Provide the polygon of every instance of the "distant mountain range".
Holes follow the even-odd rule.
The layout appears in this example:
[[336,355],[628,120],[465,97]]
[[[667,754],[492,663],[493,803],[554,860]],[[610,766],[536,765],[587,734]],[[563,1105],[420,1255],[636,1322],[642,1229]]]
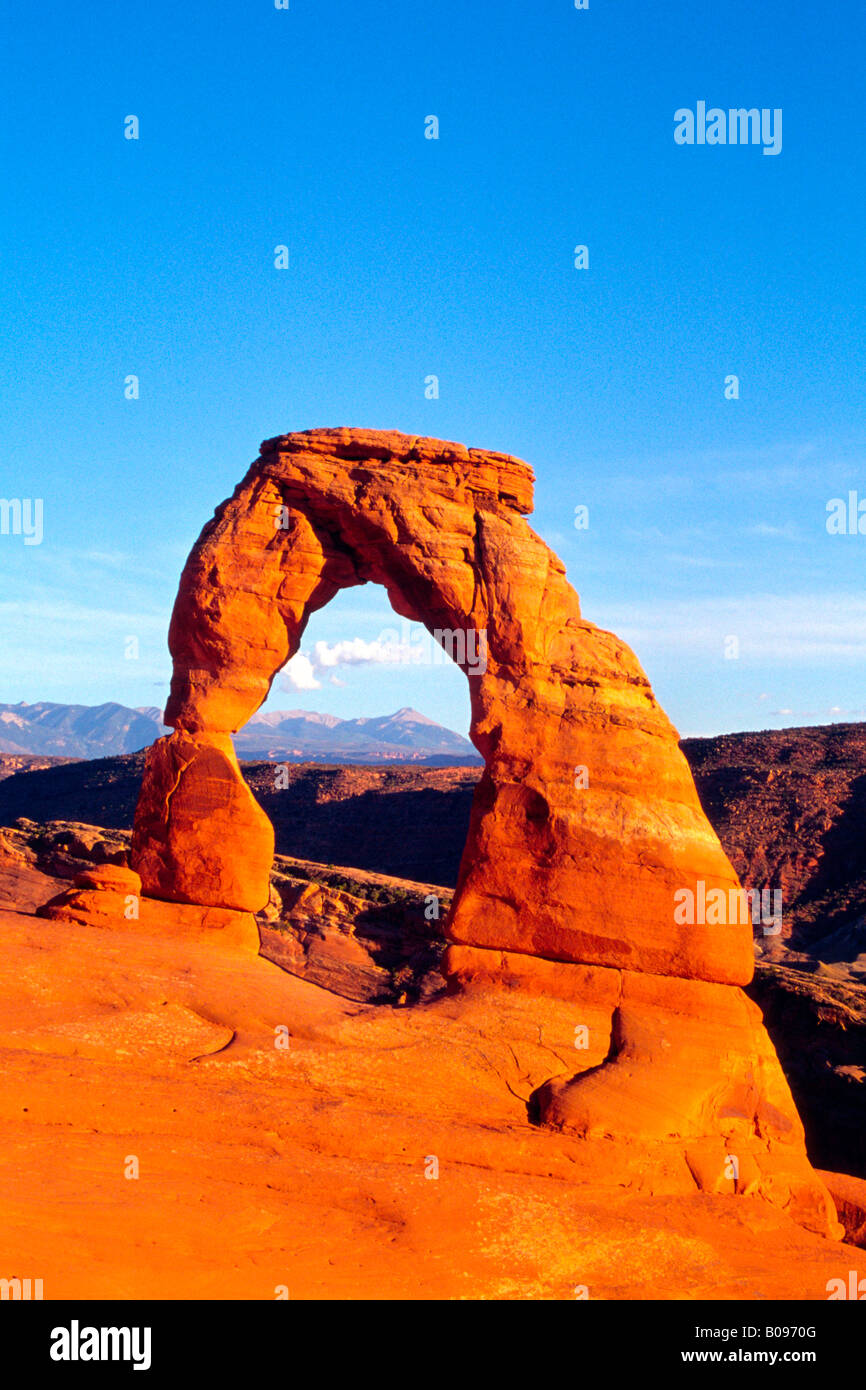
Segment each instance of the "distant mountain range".
[[281,758],[287,761],[343,762],[356,763],[396,761],[423,761],[481,763],[480,756],[468,739],[442,726],[411,708],[405,707],[390,715],[342,720],[335,716],[307,711],[282,711],[256,714],[233,739],[239,758],[250,760]]
[[[290,762],[353,763],[413,762],[441,764],[476,764],[482,761],[470,741],[407,706],[390,715],[344,720],[332,715],[300,710],[257,713],[233,739],[239,758],[251,760],[275,759]],[[150,744],[168,731],[162,721],[162,711],[155,707],[128,708],[116,703],[91,706],[25,702],[0,705],[0,754],[96,759],[134,752]]]
[[131,709],[115,703],[92,706],[59,704],[44,702],[30,704],[23,703],[0,705],[0,752],[7,753],[80,758],[97,758],[136,751],[148,745],[164,732],[160,711],[154,708]]

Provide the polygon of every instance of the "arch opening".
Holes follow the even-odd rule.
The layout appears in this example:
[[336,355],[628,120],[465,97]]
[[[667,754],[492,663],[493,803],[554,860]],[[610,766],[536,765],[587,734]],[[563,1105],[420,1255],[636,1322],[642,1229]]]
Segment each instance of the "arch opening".
[[[326,608],[311,616],[298,655],[275,678],[267,701],[235,740],[243,777],[274,828],[275,846],[268,905],[256,914],[263,956],[293,973],[357,1003],[409,1005],[434,999],[445,988],[440,967],[445,944],[443,932],[467,838],[472,794],[483,763],[467,738],[456,733],[461,721],[454,708],[463,706],[469,726],[469,680],[425,629],[395,615],[380,587],[340,591]],[[425,716],[441,712],[442,724]]]

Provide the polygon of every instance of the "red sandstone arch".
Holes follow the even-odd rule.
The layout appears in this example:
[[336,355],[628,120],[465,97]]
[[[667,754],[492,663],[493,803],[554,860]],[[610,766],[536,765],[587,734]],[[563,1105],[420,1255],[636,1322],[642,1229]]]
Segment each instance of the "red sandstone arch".
[[[397,612],[432,629],[486,631],[488,659],[483,674],[471,677],[473,743],[485,757],[447,933],[445,968],[459,1007],[486,1009],[491,990],[503,1011],[508,993],[530,1003],[541,994],[591,1034],[595,1051],[533,1092],[530,1117],[586,1138],[618,1139],[649,1153],[671,1189],[763,1195],[809,1228],[839,1237],[831,1199],[808,1165],[801,1122],[758,1010],[735,985],[748,981],[752,971],[751,925],[678,925],[673,912],[676,890],[737,889],[737,879],[700,807],[688,765],[635,657],[616,637],[584,621],[562,565],[524,520],[532,505],[532,473],[518,460],[431,439],[354,430],[321,430],[268,440],[242,483],[204,529],[185,567],[169,633],[175,671],[165,718],[175,731],[150,749],[133,835],[133,862],[150,897],[204,905],[200,930],[236,949],[256,936],[239,918],[266,903],[273,830],[240,775],[230,737],[263,702],[275,674],[296,651],[309,616],[343,587],[370,581],[383,583]],[[86,904],[77,890],[47,906],[46,912],[116,914],[116,904]]]
[[[268,823],[239,776],[229,737],[263,703],[275,674],[296,651],[309,616],[343,587],[371,581],[383,584],[397,613],[436,630],[486,632],[488,659],[485,674],[471,677],[471,738],[484,760],[447,935],[464,946],[721,982],[745,983],[752,973],[751,928],[682,926],[674,922],[674,892],[681,888],[737,886],[735,875],[701,809],[678,739],[632,652],[614,636],[585,621],[560,561],[527,525],[534,475],[517,459],[439,441],[391,433],[338,429],[283,436],[266,442],[243,482],[204,529],[185,566],[169,634],[175,671],[165,717],[177,732],[155,746],[136,820],[134,858],[148,894],[254,911],[265,903],[272,848]],[[451,953],[453,969],[469,964],[465,953]],[[577,785],[576,768],[587,768],[588,786]]]

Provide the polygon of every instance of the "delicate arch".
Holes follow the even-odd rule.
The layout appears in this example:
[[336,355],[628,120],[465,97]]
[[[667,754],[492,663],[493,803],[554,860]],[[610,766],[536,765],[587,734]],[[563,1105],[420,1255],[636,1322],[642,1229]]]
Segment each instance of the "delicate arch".
[[[745,925],[715,929],[675,922],[676,891],[738,887],[736,877],[704,815],[676,735],[633,654],[618,638],[585,621],[561,563],[524,520],[532,507],[532,471],[515,458],[427,438],[336,428],[266,440],[247,476],[204,529],[184,568],[169,632],[174,671],[165,719],[176,731],[151,749],[136,820],[132,852],[147,894],[255,911],[265,903],[274,841],[269,823],[240,776],[230,737],[261,705],[277,672],[297,650],[308,618],[341,588],[367,582],[383,584],[397,613],[441,632],[468,634],[475,667],[485,634],[486,668],[473,674],[464,658],[471,691],[471,739],[484,758],[447,933],[451,941],[485,952],[503,952],[729,983],[745,983],[752,972],[751,928]],[[466,958],[452,951],[454,972]]]

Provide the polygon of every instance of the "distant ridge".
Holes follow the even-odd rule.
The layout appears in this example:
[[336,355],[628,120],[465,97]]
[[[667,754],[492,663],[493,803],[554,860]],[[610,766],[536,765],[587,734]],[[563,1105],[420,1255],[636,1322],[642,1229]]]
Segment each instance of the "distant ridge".
[[[478,764],[482,761],[469,740],[407,706],[390,715],[345,719],[326,713],[301,710],[275,711],[256,714],[234,738],[239,758],[272,759],[290,762],[356,763],[403,762]],[[26,702],[0,705],[0,754],[95,759],[131,753],[145,747],[167,732],[159,707],[129,708],[113,702],[97,706]]]
[[95,758],[133,752],[149,744],[162,733],[161,711],[131,709],[113,702],[95,706],[73,705],[42,702],[31,704],[22,703],[0,705],[0,752],[58,757]]

